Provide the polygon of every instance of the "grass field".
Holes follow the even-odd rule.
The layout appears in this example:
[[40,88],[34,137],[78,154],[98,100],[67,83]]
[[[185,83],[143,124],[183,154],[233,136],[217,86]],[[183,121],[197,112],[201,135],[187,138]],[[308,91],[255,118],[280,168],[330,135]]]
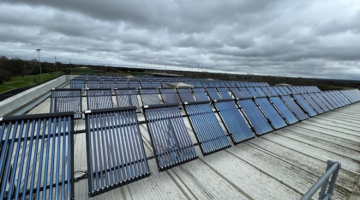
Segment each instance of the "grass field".
[[[40,75],[27,75],[23,77],[19,76],[15,77],[13,77],[8,81],[4,81],[3,84],[0,85],[0,93],[15,89],[27,87],[36,85],[41,83],[41,80]],[[50,73],[45,73],[42,75],[43,79],[43,82],[53,79],[59,76],[63,75],[63,72],[56,72],[58,73],[54,73],[48,74]]]

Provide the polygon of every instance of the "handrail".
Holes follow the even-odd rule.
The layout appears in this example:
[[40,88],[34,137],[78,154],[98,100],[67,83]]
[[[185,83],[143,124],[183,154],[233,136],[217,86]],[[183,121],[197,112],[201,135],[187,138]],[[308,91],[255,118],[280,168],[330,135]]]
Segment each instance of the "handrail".
[[[335,162],[328,160],[327,163],[327,168],[325,174],[308,190],[300,200],[309,200],[315,194],[317,190],[321,187],[321,189],[319,195],[319,200],[330,200],[333,195],[333,191],[335,186],[336,178],[337,180],[338,173],[341,168],[341,164],[340,163],[335,161]],[[325,193],[329,180],[329,179],[331,175],[331,179],[327,192]]]

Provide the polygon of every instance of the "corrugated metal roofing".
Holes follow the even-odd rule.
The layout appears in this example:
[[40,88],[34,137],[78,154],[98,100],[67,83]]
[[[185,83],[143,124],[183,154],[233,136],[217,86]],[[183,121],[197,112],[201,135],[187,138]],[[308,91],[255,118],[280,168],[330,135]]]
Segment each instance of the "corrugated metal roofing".
[[[299,199],[326,170],[326,160],[336,160],[342,164],[335,190],[334,199],[360,199],[359,193],[360,157],[360,102],[331,111],[288,127],[284,128],[213,154],[203,157],[198,145],[196,148],[199,159],[190,162],[163,172],[159,173],[154,159],[149,160],[151,176],[141,180],[96,196],[91,199],[237,199]],[[75,171],[87,171],[85,134],[76,134],[74,138],[75,158]],[[87,180],[81,180],[75,183],[75,199],[88,199],[88,189]],[[153,155],[148,132],[145,124],[140,126],[147,156]],[[48,99],[33,109],[30,113],[48,113],[50,107]],[[85,130],[84,120],[77,120],[75,124],[75,130]],[[191,131],[189,121],[185,119],[186,125],[194,143],[196,143],[195,135]],[[142,114],[138,114],[139,120],[143,119]],[[82,104],[86,103],[85,97]]]

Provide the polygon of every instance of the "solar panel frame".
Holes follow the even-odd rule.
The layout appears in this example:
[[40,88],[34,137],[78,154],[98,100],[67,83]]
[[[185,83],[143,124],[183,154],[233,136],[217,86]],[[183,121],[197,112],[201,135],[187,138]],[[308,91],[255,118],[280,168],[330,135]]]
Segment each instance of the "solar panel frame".
[[87,106],[88,110],[95,109],[113,108],[112,95],[111,90],[110,88],[104,89],[106,88],[100,88],[96,89],[94,88],[92,89],[87,89]]
[[262,97],[260,98],[255,98],[255,101],[258,106],[263,112],[267,117],[271,123],[271,124],[275,130],[288,126],[287,125],[285,121],[281,115],[279,113],[273,106],[266,97]]
[[246,117],[252,126],[254,131],[255,131],[256,135],[260,136],[270,132],[274,130],[273,129],[268,122],[268,120],[259,109],[255,103],[249,98],[246,98],[242,99],[238,99],[236,102],[242,112]]
[[[0,136],[2,147],[0,158],[0,171],[2,175],[0,186],[0,199],[16,199],[20,198],[25,199],[31,198],[40,199],[40,195],[44,199],[52,199],[53,197],[63,199],[65,198],[70,199],[74,199],[74,142],[74,123],[73,112],[66,112],[62,113],[40,114],[33,115],[13,116],[0,117]],[[7,196],[10,192],[11,196]],[[66,185],[66,187],[61,186]]]
[[[144,114],[154,153],[158,168],[160,172],[166,170],[184,163],[189,162],[198,158],[192,141],[186,127],[180,112],[178,104],[161,104],[155,105],[143,106]],[[169,151],[169,146],[174,146],[170,149]],[[171,130],[172,134],[167,131]],[[167,129],[166,126],[170,126]]]
[[227,148],[231,147],[226,135],[221,126],[211,106],[210,101],[199,101],[190,103],[186,102],[182,105],[185,109],[186,114],[190,122],[192,129],[195,134],[199,144],[201,151],[204,156],[220,151]]
[[219,114],[220,117],[227,131],[230,135],[232,140],[235,145],[249,140],[255,138],[252,128],[245,117],[240,111],[237,107],[233,99],[223,99],[225,100],[214,101],[214,106]]
[[136,115],[136,106],[131,107],[115,108],[109,109],[89,110],[85,111],[86,131],[87,164],[89,172],[88,182],[89,198],[141,179],[150,176],[150,172],[139,126]]
[[82,89],[74,89],[70,88],[62,89],[58,89],[52,88],[51,92],[50,101],[50,113],[69,112],[74,112],[74,118],[77,119],[81,119],[82,117]]

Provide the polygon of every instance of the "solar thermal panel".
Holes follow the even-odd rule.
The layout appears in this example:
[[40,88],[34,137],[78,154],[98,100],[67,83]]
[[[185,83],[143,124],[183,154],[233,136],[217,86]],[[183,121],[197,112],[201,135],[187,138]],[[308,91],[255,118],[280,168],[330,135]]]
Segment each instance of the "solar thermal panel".
[[138,109],[135,111],[140,112],[140,107],[137,96],[137,90],[134,88],[129,88],[127,89],[116,89],[115,92],[116,99],[118,107],[127,107],[134,106]]
[[291,94],[292,93],[288,87],[282,87],[286,94]]
[[282,128],[288,125],[286,123],[280,115],[271,104],[268,100],[267,98],[256,98],[255,101],[259,106],[264,113],[270,121],[272,126],[276,129]]
[[127,81],[118,81],[117,83],[117,87],[120,88],[129,88],[129,85]]
[[280,87],[276,87],[281,91],[282,94],[288,94],[286,90],[285,91],[285,87],[281,86],[278,86]]
[[103,80],[102,87],[103,88],[111,88],[112,91],[114,91],[115,87],[115,81],[113,80]]
[[70,88],[75,89],[81,89],[83,92],[85,88],[85,80],[75,79],[71,80],[70,81]]
[[221,95],[222,99],[231,99],[231,97],[227,89],[228,88],[223,87],[219,87],[217,88],[219,92]]
[[113,107],[112,98],[111,89],[88,89],[87,92],[87,108],[90,109],[98,109],[111,108]]
[[119,108],[92,110],[85,111],[86,129],[86,138],[88,173],[89,173],[88,182],[89,196],[91,197],[108,191],[115,188],[122,186],[150,175],[149,169],[141,135],[136,115],[136,107],[125,107]]
[[144,113],[146,118],[148,129],[151,139],[153,146],[155,156],[159,170],[162,171],[184,163],[198,158],[194,146],[181,115],[178,104],[164,104],[162,105],[144,106]]
[[324,97],[322,94],[324,92],[318,92],[313,94],[325,105],[328,110],[329,112],[329,110],[333,110],[334,108]]
[[43,114],[19,116],[13,116],[0,118],[0,137],[1,141],[0,150],[0,199],[74,199],[74,172],[73,131],[74,127],[73,118],[73,112],[70,113],[61,113]]
[[157,88],[142,88],[138,91],[140,91],[140,94],[143,106],[144,105],[152,105],[161,104],[158,94],[158,92]]
[[240,112],[236,106],[233,100],[227,100],[225,101],[218,101],[214,103],[215,106],[217,110],[218,110],[223,122],[229,133],[233,142],[235,144],[254,138],[254,134],[251,129],[243,115]]
[[229,88],[232,94],[235,98],[244,98],[245,96],[241,93],[240,92],[238,88],[235,87],[231,87]]
[[301,107],[297,106],[299,105],[293,100],[291,96],[287,95],[285,95],[281,96],[281,97],[289,108],[292,110],[299,120],[303,120],[308,119],[308,118],[307,114],[303,111]]
[[312,117],[318,115],[309,104],[305,100],[301,94],[294,94],[293,96],[296,101],[304,110],[308,115],[308,116]]
[[271,95],[278,95],[276,91],[275,92],[274,88],[269,86],[269,87],[266,88],[271,92]]
[[349,99],[343,94],[339,91],[334,91],[335,93],[336,94],[344,101],[346,105],[351,104],[351,100],[350,102]]
[[251,95],[251,96],[256,97],[260,96],[253,87],[249,87],[247,88],[249,92]]
[[331,104],[334,109],[339,108],[340,106],[335,99],[332,99],[334,98],[327,93],[329,92],[322,92],[321,94],[323,95],[324,99],[330,103],[328,104]]
[[299,121],[291,111],[284,103],[281,99],[280,97],[270,97],[270,100],[276,108],[284,117],[289,125],[293,124]]
[[81,89],[57,89],[53,88],[51,91],[51,95],[50,100],[51,98],[50,108],[50,112],[52,113],[65,112],[74,112],[75,114],[74,118],[77,119],[81,119],[82,117],[82,97],[81,93],[82,93]]
[[267,87],[262,86],[261,88],[266,96],[271,96],[272,94],[268,89]]
[[96,89],[96,88],[100,88],[101,84],[101,81],[99,80],[88,80],[87,83],[87,88]]
[[139,87],[139,82],[137,81],[129,81],[129,86],[130,88],[134,88],[138,89]]
[[173,88],[160,88],[160,92],[163,100],[165,104],[166,103],[179,103],[180,101],[179,102],[179,98],[178,96]]
[[338,103],[339,107],[345,106],[345,104],[342,100],[337,97],[338,96],[334,94],[334,91],[329,91],[327,94],[332,97],[332,99]]
[[297,90],[296,87],[292,86],[288,88],[290,89],[289,90],[292,92],[289,94],[294,94],[299,92]]
[[308,95],[314,100],[312,101],[315,101],[318,106],[325,112],[328,112],[329,110],[328,106],[327,108],[326,106],[321,100],[318,96],[313,93],[309,93]]
[[284,93],[278,88],[280,87],[271,87],[276,91],[277,95],[281,95]]
[[226,148],[230,147],[230,144],[228,140],[226,135],[220,125],[218,120],[215,115],[209,102],[207,101],[203,102],[185,103],[184,106],[186,112],[189,118],[189,120],[196,135],[203,155],[207,155]]
[[199,101],[205,101],[209,100],[205,92],[204,88],[193,88],[193,91],[195,96],[198,102]]
[[240,99],[242,100],[238,100],[237,102],[241,109],[244,113],[248,119],[255,130],[256,134],[258,135],[262,135],[269,132],[273,130],[267,120],[251,99]]
[[216,88],[210,87],[209,87],[205,89],[208,94],[208,96],[209,96],[211,100],[219,100],[221,99],[219,95],[216,90]]
[[195,101],[192,93],[190,88],[177,88],[178,93],[182,102],[193,102]]
[[254,88],[259,96],[266,96],[266,95],[263,90],[259,87],[256,87]]
[[208,81],[207,84],[208,82],[208,86],[203,85],[205,86],[203,87],[216,87],[215,83],[212,81]]
[[247,89],[248,88],[242,87],[238,89],[241,91],[239,92],[243,95],[241,96],[248,97],[252,97],[252,96]]
[[309,94],[303,93],[305,94],[301,94],[310,105],[318,114],[320,114],[324,113],[324,112],[317,103],[313,100]]

